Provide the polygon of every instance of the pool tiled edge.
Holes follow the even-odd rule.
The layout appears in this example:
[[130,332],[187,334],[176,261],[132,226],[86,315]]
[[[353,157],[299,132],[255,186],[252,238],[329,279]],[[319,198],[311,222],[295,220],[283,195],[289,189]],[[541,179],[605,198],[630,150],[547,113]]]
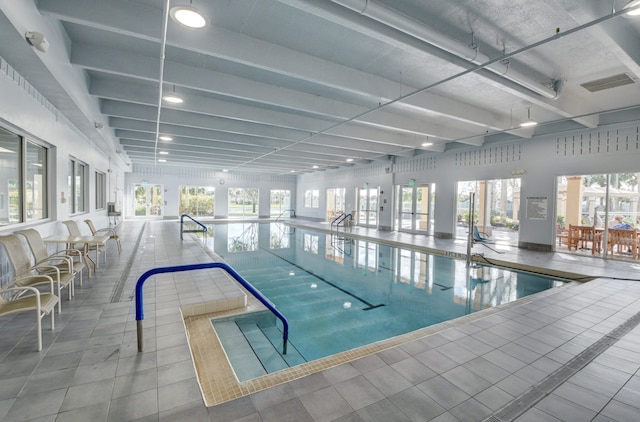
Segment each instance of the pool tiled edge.
[[398,346],[484,318],[514,307],[522,306],[534,300],[553,294],[561,289],[570,288],[573,283],[560,288],[546,290],[500,306],[483,310],[405,334],[357,348],[280,371],[242,382],[239,382],[214,329],[210,319],[225,317],[253,312],[260,309],[261,305],[253,298],[247,298],[249,304],[246,308],[232,309],[226,311],[184,317],[185,327],[194,365],[206,407],[213,406],[284,383],[334,367],[393,347]]

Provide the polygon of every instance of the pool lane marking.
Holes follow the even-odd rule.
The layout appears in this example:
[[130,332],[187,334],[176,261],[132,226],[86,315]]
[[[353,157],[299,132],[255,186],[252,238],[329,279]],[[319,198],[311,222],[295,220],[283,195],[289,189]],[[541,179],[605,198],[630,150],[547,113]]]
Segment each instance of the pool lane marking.
[[367,311],[382,307],[386,304],[379,304],[375,305],[367,301],[327,280],[322,277],[315,274],[309,271],[297,264],[287,259],[276,254],[270,250],[260,247],[260,249],[271,254],[280,259],[301,270],[323,282],[350,296],[368,306],[361,310]]

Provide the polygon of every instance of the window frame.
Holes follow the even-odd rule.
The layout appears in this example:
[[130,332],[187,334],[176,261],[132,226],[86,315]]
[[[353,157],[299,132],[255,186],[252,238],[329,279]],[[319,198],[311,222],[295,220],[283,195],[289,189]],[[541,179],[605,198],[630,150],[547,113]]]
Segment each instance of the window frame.
[[[24,223],[31,223],[49,219],[51,207],[50,200],[50,168],[49,164],[51,147],[43,142],[39,142],[21,134],[16,131],[4,126],[0,126],[0,135],[5,136],[12,141],[12,146],[15,150],[3,148],[2,153],[16,153],[15,158],[8,157],[7,162],[15,163],[15,172],[10,174],[8,170],[5,179],[7,192],[0,192],[1,198],[0,211],[7,214],[0,226],[16,225]],[[32,172],[29,165],[40,169]],[[29,161],[34,157],[32,152],[36,152],[35,157],[37,161]],[[31,199],[31,207],[28,207],[27,198]],[[15,213],[13,220],[11,215],[12,209]],[[35,176],[40,175],[39,181]],[[17,192],[13,198],[13,192]]]
[[308,189],[304,191],[304,208],[319,208],[320,204],[320,189]]
[[102,172],[98,170],[95,170],[95,210],[102,210],[106,208],[107,197],[106,192],[106,173]]
[[[69,214],[72,215],[87,213],[87,191],[88,187],[87,178],[89,166],[84,162],[70,155],[68,163],[69,165],[68,179],[69,199]],[[78,186],[78,179],[81,181],[80,186]]]

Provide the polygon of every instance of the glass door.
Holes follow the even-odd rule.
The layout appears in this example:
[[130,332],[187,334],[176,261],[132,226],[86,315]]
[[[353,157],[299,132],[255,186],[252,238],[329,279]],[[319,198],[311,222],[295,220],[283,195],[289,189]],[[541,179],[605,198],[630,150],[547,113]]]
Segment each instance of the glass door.
[[163,201],[162,194],[164,190],[162,185],[134,184],[133,188],[134,194],[134,217],[141,218],[161,218],[163,211]]
[[[508,244],[517,245],[519,232],[520,196],[520,178],[506,179],[464,181],[458,182],[458,198],[457,211],[458,221],[457,238],[466,238],[468,231],[469,223],[472,218],[482,237],[489,237],[497,241],[502,241]],[[475,192],[474,215],[470,216],[470,192]]]
[[399,231],[418,233],[428,233],[430,230],[430,189],[429,184],[422,184],[418,185],[399,186],[399,208],[397,226]]
[[378,188],[370,188],[366,187],[364,188],[358,188],[358,211],[357,224],[362,226],[377,227],[378,219],[377,221],[378,205]]
[[[326,215],[327,221],[332,221],[338,216],[346,212],[345,207],[345,188],[331,188],[326,190]],[[355,219],[356,216],[351,216]]]

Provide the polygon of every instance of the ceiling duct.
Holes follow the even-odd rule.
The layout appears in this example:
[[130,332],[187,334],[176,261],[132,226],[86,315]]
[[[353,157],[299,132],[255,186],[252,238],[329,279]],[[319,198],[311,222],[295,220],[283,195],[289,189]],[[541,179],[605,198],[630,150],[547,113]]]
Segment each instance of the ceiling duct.
[[625,73],[618,74],[608,77],[595,80],[581,84],[581,86],[591,92],[595,92],[618,87],[635,83],[635,80]]
[[[332,0],[333,2],[418,39],[478,65],[491,61],[492,59],[480,52],[477,47],[473,49],[466,45],[460,43],[441,33],[430,28],[423,23],[409,17],[375,0]],[[485,67],[493,72],[522,86],[540,95],[550,99],[557,99],[560,93],[555,90],[555,81],[550,81],[551,87],[541,84],[537,81],[512,69],[508,64],[498,62]]]

